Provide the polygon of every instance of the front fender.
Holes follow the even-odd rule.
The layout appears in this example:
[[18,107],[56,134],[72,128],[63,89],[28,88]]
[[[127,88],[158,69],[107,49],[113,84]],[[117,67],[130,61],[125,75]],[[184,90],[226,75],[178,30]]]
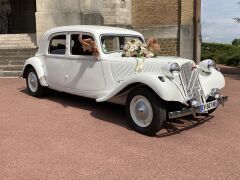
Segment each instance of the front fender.
[[26,78],[25,74],[29,67],[33,67],[35,70],[37,74],[39,81],[42,86],[47,87],[48,85],[46,81],[45,76],[43,65],[40,58],[38,57],[31,57],[33,58],[29,58],[25,63],[23,69],[23,77]]
[[210,93],[213,88],[217,88],[220,89],[224,88],[225,84],[225,79],[223,75],[220,71],[217,70],[212,68],[210,73],[205,73],[202,71],[200,71],[199,76],[199,77],[202,87],[203,90],[206,95]]
[[159,78],[158,79],[159,75],[146,73],[140,73],[131,76],[122,82],[118,85],[111,91],[104,96],[99,98],[95,101],[100,102],[106,101],[110,99],[116,95],[122,90],[128,86],[132,84],[139,83],[146,85],[152,89],[159,97],[166,101],[176,101],[186,104],[186,102],[177,86],[170,80],[167,77],[163,83]]

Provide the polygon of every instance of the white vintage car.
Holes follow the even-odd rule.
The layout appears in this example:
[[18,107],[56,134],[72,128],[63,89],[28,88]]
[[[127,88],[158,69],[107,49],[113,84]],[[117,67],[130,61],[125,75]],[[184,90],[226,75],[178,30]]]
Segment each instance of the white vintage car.
[[[133,128],[140,133],[148,135],[152,135],[158,132],[163,126],[166,120],[191,115],[196,116],[200,114],[210,114],[221,104],[223,105],[228,98],[220,94],[220,90],[225,86],[225,81],[223,76],[213,60],[206,60],[195,66],[194,61],[177,57],[158,57],[145,59],[144,65],[141,72],[135,72],[136,67],[139,62],[137,57],[122,57],[122,50],[126,42],[134,38],[139,39],[144,42],[142,34],[131,30],[113,27],[95,26],[66,26],[51,29],[44,33],[40,41],[38,50],[35,56],[27,60],[24,66],[23,73],[23,78],[26,78],[27,88],[28,92],[33,96],[41,96],[47,88],[76,95],[94,99],[98,102],[102,102],[106,101],[119,104],[126,106],[126,112]],[[94,38],[100,54],[97,58],[84,50],[78,36],[82,33],[84,36]]]

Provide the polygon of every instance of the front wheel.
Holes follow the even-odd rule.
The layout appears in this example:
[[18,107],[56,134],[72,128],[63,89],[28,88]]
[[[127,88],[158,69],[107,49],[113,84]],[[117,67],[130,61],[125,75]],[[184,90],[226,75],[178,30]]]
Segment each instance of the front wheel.
[[32,68],[30,68],[27,72],[26,85],[27,83],[27,90],[29,94],[35,97],[39,97],[43,95],[44,89],[39,82],[38,77],[35,70]]
[[127,98],[127,100],[126,105],[127,103],[126,109],[128,117],[133,128],[138,132],[142,134],[149,135],[154,135],[161,129],[164,124],[166,120],[166,109],[164,103],[153,91],[146,87],[140,87],[138,88],[134,88],[130,93]]

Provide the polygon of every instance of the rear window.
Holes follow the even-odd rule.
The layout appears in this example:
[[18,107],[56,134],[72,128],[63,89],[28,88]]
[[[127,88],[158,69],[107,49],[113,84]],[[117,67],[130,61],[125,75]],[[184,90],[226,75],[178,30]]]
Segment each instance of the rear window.
[[49,48],[49,54],[61,55],[65,55],[66,49],[66,35],[56,35],[58,36],[54,36],[50,41]]

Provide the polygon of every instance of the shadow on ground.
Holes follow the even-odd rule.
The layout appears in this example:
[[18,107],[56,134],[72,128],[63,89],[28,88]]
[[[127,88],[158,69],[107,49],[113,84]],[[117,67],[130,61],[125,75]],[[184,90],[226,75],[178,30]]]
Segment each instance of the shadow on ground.
[[[65,93],[55,91],[51,90],[48,95],[44,97],[38,99],[45,99],[61,104],[65,108],[71,107],[79,109],[83,109],[90,112],[90,115],[97,120],[101,120],[110,123],[112,123],[125,128],[132,131],[133,130],[127,120],[125,112],[125,107],[118,105],[105,102],[103,103],[96,103],[95,100],[90,99]],[[179,134],[184,131],[189,130],[211,120],[214,116],[201,116],[194,119],[191,115],[180,119],[168,120],[165,125],[165,127],[154,137],[160,137],[158,138],[170,136],[175,134]],[[22,93],[28,94],[24,88],[17,89]]]
[[170,136],[175,134],[179,134],[184,131],[197,127],[206,122],[210,121],[214,116],[209,115],[207,116],[200,116],[196,118],[194,118],[191,116],[186,117],[179,119],[175,119],[167,121],[165,125],[164,129],[163,129],[155,136],[158,137],[165,137]]

